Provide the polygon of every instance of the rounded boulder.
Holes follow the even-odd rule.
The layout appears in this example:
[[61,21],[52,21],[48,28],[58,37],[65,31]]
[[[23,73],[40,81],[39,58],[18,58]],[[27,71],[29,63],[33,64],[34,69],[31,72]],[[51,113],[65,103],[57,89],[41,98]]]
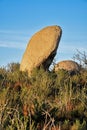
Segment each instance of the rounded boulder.
[[57,71],[60,69],[66,70],[69,71],[79,71],[79,66],[75,61],[69,60],[65,60],[63,61],[62,61],[58,63],[54,66],[54,70]]

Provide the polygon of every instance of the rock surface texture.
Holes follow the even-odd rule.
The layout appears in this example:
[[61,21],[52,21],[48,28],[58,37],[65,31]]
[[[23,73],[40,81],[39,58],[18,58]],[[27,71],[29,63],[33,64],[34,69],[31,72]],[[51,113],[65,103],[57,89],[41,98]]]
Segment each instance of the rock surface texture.
[[20,67],[20,70],[23,71],[27,70],[30,74],[32,72],[33,68],[39,67],[40,65],[44,65],[42,66],[46,69],[48,69],[53,60],[55,55],[56,55],[56,52],[58,47],[62,32],[61,28],[58,26],[49,26],[45,28],[34,34],[30,40],[28,44],[22,59]]
[[55,71],[59,71],[57,70],[62,69],[69,71],[79,71],[79,65],[75,62],[71,60],[64,60],[66,61],[62,61],[56,64],[54,68]]

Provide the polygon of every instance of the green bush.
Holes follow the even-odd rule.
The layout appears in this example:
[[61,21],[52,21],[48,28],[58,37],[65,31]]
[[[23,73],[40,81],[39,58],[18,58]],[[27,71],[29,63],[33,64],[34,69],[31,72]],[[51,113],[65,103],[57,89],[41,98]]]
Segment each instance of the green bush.
[[71,76],[68,72],[64,70],[59,70],[58,72],[50,71],[52,72],[46,71],[42,68],[44,67],[37,68],[33,70],[31,77],[28,77],[28,73],[26,72],[21,72],[19,69],[19,64],[12,63],[6,68],[0,68],[0,125],[4,128],[2,129],[11,130],[34,130],[47,129],[56,128],[60,127],[60,121],[61,123],[61,128],[64,130],[86,130],[87,128],[87,71],[85,68],[78,73],[75,73],[77,74]]

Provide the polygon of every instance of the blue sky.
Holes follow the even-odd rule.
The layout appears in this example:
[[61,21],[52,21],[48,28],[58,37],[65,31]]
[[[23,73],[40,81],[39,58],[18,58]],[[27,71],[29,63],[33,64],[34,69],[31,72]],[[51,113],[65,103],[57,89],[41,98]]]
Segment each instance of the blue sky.
[[39,30],[47,26],[53,25],[57,25],[61,26],[63,32],[61,40],[58,49],[57,54],[55,58],[57,63],[57,61],[59,61],[67,59],[72,59],[73,55],[76,53],[76,49],[77,49],[82,52],[84,51],[87,52],[87,0],[0,0],[0,66],[5,66],[9,63],[14,62],[18,62],[20,63],[27,44],[32,35]]

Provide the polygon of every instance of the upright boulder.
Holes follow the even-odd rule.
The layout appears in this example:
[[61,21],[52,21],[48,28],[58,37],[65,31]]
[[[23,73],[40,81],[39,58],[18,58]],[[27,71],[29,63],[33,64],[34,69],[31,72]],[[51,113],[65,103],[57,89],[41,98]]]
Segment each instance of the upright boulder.
[[63,61],[62,61],[58,63],[54,66],[54,70],[57,71],[60,69],[63,69],[69,71],[79,71],[79,67],[80,68],[78,64],[75,62],[71,60],[65,60]]
[[56,52],[58,47],[62,32],[61,28],[58,26],[49,26],[45,28],[34,34],[30,40],[28,44],[22,59],[20,67],[20,70],[23,71],[27,70],[30,74],[32,72],[33,68],[39,67],[40,65],[44,65],[42,66],[46,69],[48,69],[53,60],[55,55],[56,55]]

